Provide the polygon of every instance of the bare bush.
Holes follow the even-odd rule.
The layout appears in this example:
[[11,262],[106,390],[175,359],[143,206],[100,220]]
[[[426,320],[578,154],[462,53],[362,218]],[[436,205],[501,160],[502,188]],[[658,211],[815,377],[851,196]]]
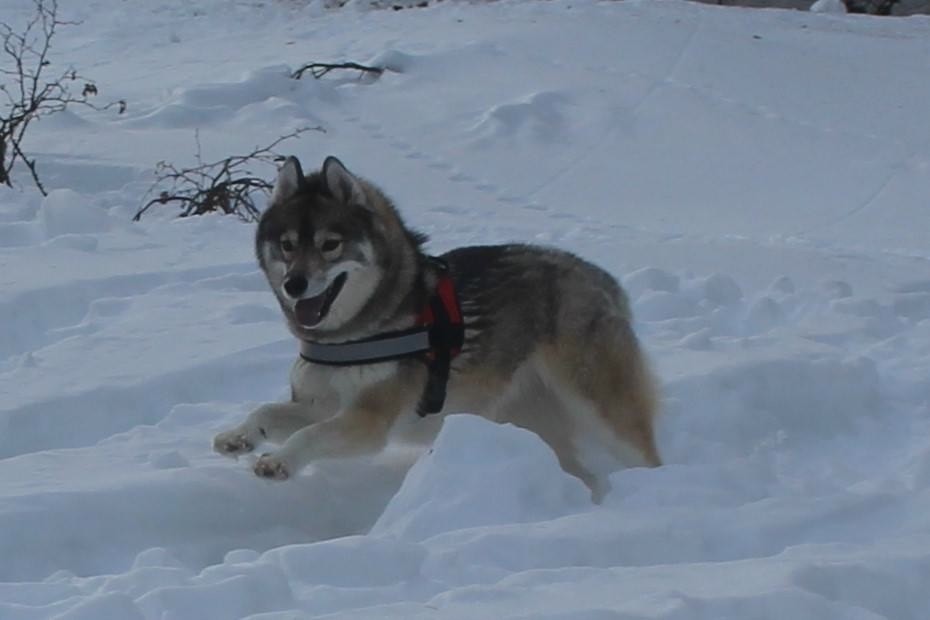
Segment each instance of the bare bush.
[[55,72],[51,58],[52,43],[59,27],[74,24],[58,18],[58,0],[33,0],[34,12],[25,24],[18,28],[6,22],[0,22],[0,100],[0,183],[12,187],[12,171],[18,162],[27,167],[36,186],[43,195],[47,194],[38,174],[36,160],[27,156],[23,146],[27,130],[33,121],[64,110],[73,105],[83,105],[99,110],[115,107],[122,113],[127,105],[121,100],[100,107],[90,100],[99,93],[95,83],[83,77],[72,67]]
[[[162,161],[157,163],[155,169],[156,180],[143,199],[144,203],[133,217],[133,221],[139,221],[143,215],[156,205],[175,205],[179,209],[178,217],[186,217],[214,212],[234,215],[247,222],[257,221],[260,215],[258,201],[267,197],[273,188],[272,182],[252,172],[255,166],[270,168],[273,173],[277,162],[284,158],[274,150],[279,144],[309,131],[326,132],[321,126],[300,128],[289,134],[279,137],[265,147],[257,147],[247,154],[230,156],[214,162],[203,163],[199,134],[194,134],[197,146],[195,166],[180,169],[172,163]],[[156,197],[147,200],[156,191]]]

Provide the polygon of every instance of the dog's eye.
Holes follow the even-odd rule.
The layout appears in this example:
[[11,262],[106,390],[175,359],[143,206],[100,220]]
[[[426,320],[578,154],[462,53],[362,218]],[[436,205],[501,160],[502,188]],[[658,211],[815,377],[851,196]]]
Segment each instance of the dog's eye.
[[341,239],[332,238],[324,241],[321,246],[321,250],[326,253],[335,251],[340,247],[342,243]]
[[283,253],[288,253],[292,252],[295,248],[294,243],[288,239],[282,239],[280,242],[280,247]]

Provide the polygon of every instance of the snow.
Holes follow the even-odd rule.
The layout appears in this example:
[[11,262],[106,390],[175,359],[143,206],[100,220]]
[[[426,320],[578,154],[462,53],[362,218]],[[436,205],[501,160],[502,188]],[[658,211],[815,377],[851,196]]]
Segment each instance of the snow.
[[845,3],[841,0],[818,0],[811,5],[809,10],[812,12],[822,13],[843,14],[847,13],[847,9]]
[[[0,189],[0,615],[3,620],[486,618],[566,620],[784,618],[924,620],[930,613],[930,267],[930,126],[925,121],[930,102],[930,20],[731,8],[665,1],[444,3],[429,9],[373,11],[361,0],[331,11],[321,3],[159,0],[147,3],[93,0],[63,4],[64,17],[80,23],[61,29],[54,52],[98,81],[102,98],[127,99],[125,116],[81,110],[36,122],[28,146],[51,193]],[[513,240],[553,244],[577,252],[610,270],[628,289],[639,334],[660,378],[663,400],[657,438],[666,466],[616,472],[603,505],[592,505],[582,484],[561,471],[547,446],[527,432],[463,414],[448,417],[432,449],[422,454],[400,444],[373,458],[321,463],[282,485],[254,478],[248,457],[234,463],[211,453],[211,439],[260,403],[288,397],[287,373],[296,351],[252,256],[252,226],[216,215],[175,221],[166,210],[131,224],[158,160],[192,164],[197,130],[205,161],[253,149],[302,126],[324,127],[283,145],[310,169],[332,153],[386,189],[411,224],[431,235],[430,250]],[[345,73],[294,82],[287,75],[306,61],[343,61],[383,64],[390,70],[376,80]],[[30,2],[6,0],[3,19],[25,19]]]

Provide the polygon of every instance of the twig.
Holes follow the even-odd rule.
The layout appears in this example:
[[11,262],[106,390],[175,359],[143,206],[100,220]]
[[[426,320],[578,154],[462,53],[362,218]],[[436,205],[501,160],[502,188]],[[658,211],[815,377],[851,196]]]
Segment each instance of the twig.
[[306,71],[310,71],[314,78],[318,79],[330,72],[334,70],[356,70],[365,73],[372,73],[379,77],[386,69],[382,67],[374,67],[362,65],[354,62],[334,63],[315,63],[305,64],[292,74],[292,79],[301,79],[303,75]]

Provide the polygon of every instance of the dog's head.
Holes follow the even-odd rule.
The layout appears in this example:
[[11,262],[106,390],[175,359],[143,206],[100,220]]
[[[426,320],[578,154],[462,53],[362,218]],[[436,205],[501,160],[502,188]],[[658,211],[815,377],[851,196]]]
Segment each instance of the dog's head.
[[385,295],[384,287],[410,286],[417,263],[417,254],[422,237],[407,230],[388,199],[373,185],[354,175],[335,157],[327,157],[320,171],[305,176],[297,159],[289,156],[280,169],[268,208],[261,218],[256,237],[257,256],[292,330],[298,337],[311,338],[348,329],[355,320],[366,314],[366,321],[370,323],[378,312],[391,310],[376,303],[376,297]]

